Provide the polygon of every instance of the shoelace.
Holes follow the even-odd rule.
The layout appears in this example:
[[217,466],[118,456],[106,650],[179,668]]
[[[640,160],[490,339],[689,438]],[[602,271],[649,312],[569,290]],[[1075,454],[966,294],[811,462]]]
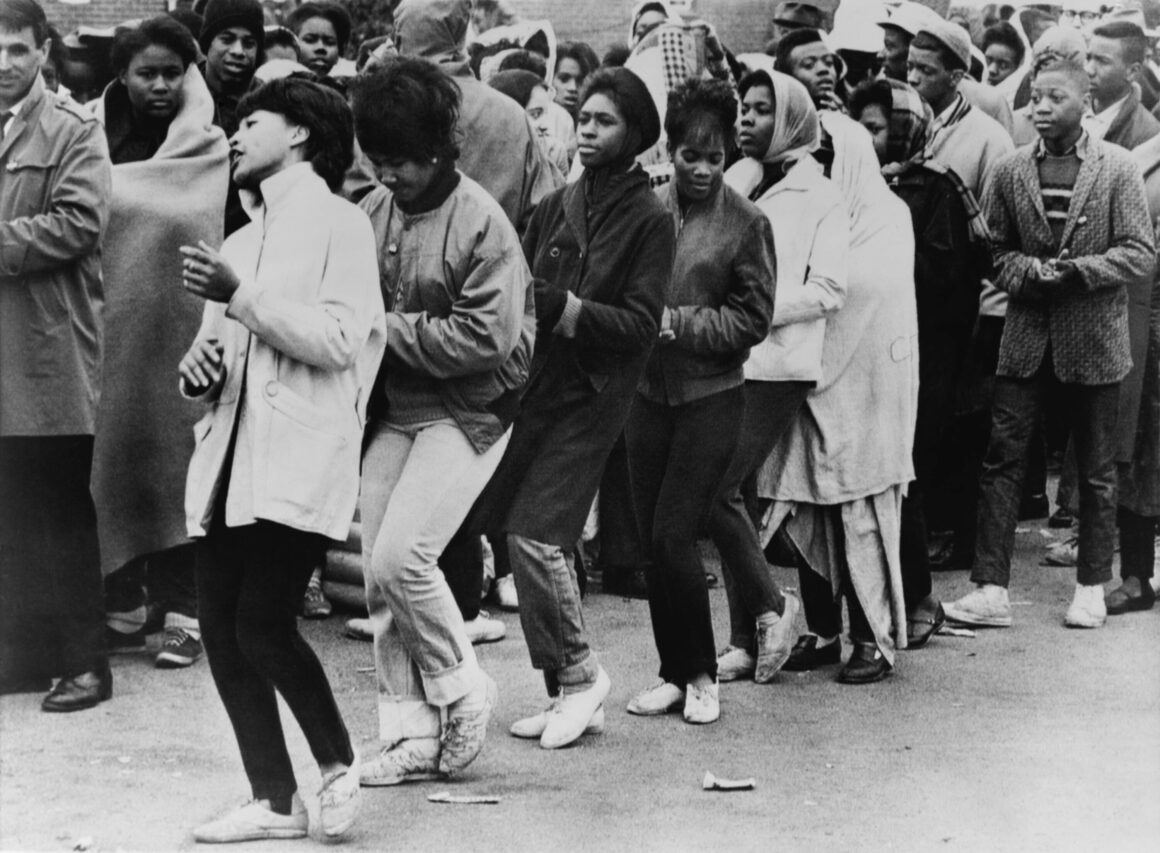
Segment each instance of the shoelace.
[[[430,770],[431,759],[423,758],[415,751],[407,747],[397,746],[384,749],[381,754],[381,762],[375,762],[380,766],[384,766],[403,774],[415,771]],[[388,774],[374,774],[378,775],[390,775]]]
[[185,643],[191,636],[183,629],[177,628],[175,629],[167,629],[165,638],[163,644],[166,647],[179,647]]

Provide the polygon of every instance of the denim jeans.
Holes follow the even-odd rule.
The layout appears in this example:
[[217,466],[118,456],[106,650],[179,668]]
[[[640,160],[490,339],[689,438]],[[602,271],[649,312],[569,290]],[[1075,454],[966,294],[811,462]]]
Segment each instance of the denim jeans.
[[211,673],[234,730],[255,799],[279,798],[294,794],[297,787],[280,720],[276,693],[281,695],[295,717],[319,765],[353,761],[350,737],[336,704],[326,674],[315,653],[298,632],[297,615],[310,576],[324,553],[326,540],[322,536],[263,521],[235,528],[227,527],[219,509],[206,536],[196,543],[196,571],[201,629]]
[[[992,431],[980,482],[975,558],[971,576],[973,582],[1008,586],[1015,534],[1030,442],[1050,388],[1056,382],[1048,356],[1035,376],[1027,378],[996,377],[992,414]],[[1080,501],[1077,582],[1085,586],[1111,581],[1116,529],[1116,481],[1115,452],[1119,383],[1090,386],[1067,383],[1058,386],[1071,416],[1072,435],[1076,452]]]
[[731,628],[731,646],[752,650],[756,633],[756,618],[765,612],[783,612],[784,601],[775,583],[761,547],[753,516],[756,512],[755,476],[801,408],[814,383],[808,382],[747,381],[743,387],[744,411],[737,445],[709,519],[709,534],[721,557],[723,578],[728,600]]
[[707,584],[697,545],[698,537],[718,497],[724,476],[737,445],[744,407],[742,387],[736,387],[676,407],[659,404],[637,396],[626,427],[630,477],[641,538],[650,556],[646,575],[653,635],[660,658],[660,677],[667,682],[682,686],[701,673],[716,678],[716,655]]
[[520,619],[532,665],[543,673],[548,695],[555,696],[560,690],[569,693],[582,691],[595,683],[599,670],[598,660],[585,639],[580,593],[575,572],[559,546],[543,543],[515,534],[507,534],[505,544],[518,595]]
[[[415,425],[397,426],[378,421],[370,423],[363,463],[361,504],[365,577],[368,607],[373,632],[382,730],[390,727],[391,703],[424,703],[441,709],[463,697],[478,683],[479,667],[460,612],[437,562],[497,466],[507,444],[507,434],[481,455],[454,421],[448,418]],[[398,741],[399,732],[382,731],[383,740]]]

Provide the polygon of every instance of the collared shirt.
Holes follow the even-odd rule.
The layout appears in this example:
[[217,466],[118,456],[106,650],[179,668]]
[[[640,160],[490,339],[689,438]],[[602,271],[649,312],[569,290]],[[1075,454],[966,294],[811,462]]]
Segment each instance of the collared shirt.
[[[1086,159],[1088,155],[1088,150],[1093,136],[1085,129],[1071,149],[1058,156],[1066,156],[1074,152],[1081,161]],[[1037,160],[1041,160],[1050,154],[1047,150],[1043,139],[1039,138],[1035,143],[1034,154]]]
[[3,118],[2,126],[2,132],[0,132],[0,139],[4,138],[7,134],[16,117],[30,97],[31,92],[11,107],[7,113],[0,114]]
[[1091,136],[1097,139],[1103,139],[1106,135],[1117,115],[1130,96],[1130,92],[1098,113],[1089,111],[1085,112],[1082,122],[1085,129]]

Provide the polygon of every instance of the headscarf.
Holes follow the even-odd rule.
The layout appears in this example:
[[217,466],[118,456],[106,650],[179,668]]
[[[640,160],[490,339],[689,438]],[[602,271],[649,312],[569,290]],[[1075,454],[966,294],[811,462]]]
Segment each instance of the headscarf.
[[921,165],[926,159],[925,150],[933,114],[930,107],[913,88],[903,82],[891,79],[883,81],[890,85],[892,102],[888,121],[887,164],[882,170],[884,176],[888,178],[904,172],[913,165]]
[[798,160],[818,149],[821,142],[821,131],[817,112],[806,87],[794,78],[781,72],[760,70],[749,77],[747,89],[758,85],[768,87],[773,92],[774,128],[769,147],[762,159],[763,164],[772,165],[782,164],[786,169]]

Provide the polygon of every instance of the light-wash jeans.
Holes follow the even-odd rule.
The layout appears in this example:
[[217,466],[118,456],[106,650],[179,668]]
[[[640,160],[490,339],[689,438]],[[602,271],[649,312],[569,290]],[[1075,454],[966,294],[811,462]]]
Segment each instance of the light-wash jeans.
[[510,431],[484,453],[478,453],[455,422],[449,418],[402,427],[375,421],[368,426],[369,438],[363,462],[361,504],[364,568],[368,608],[373,630],[379,698],[380,736],[391,743],[406,737],[438,736],[439,711],[466,695],[479,681],[479,665],[454,598],[438,566],[437,560],[495,470],[506,448]]
[[542,671],[549,695],[554,696],[561,690],[566,693],[581,692],[596,682],[599,671],[599,662],[585,640],[579,589],[575,570],[566,558],[562,548],[509,533],[506,538],[509,559],[520,603],[520,618],[533,667]]

